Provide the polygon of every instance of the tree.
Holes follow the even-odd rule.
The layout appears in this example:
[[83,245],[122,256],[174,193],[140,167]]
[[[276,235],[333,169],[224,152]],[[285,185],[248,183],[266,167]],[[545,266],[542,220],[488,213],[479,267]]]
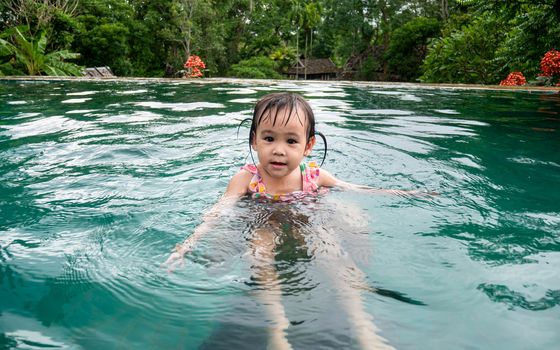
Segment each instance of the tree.
[[540,58],[549,50],[560,46],[560,28],[557,23],[560,18],[560,0],[544,0],[537,2],[525,0],[499,1],[465,0],[454,2],[465,14],[452,16],[446,25],[441,38],[433,41],[423,65],[425,71],[421,79],[430,82],[452,82],[496,84],[510,72],[520,71],[529,78],[538,75]]
[[78,25],[78,33],[73,44],[73,50],[82,53],[80,63],[89,66],[110,66],[115,74],[121,76],[134,75],[130,46],[130,28],[134,28],[134,8],[125,0],[83,0],[80,8],[81,14],[77,17]]
[[20,25],[26,25],[31,31],[32,35],[48,29],[50,23],[58,12],[75,16],[78,4],[78,0],[44,0],[40,1],[30,0],[10,0],[8,1],[2,1],[0,8],[3,8],[6,13],[3,17],[9,23],[9,27]]
[[426,55],[428,40],[438,36],[440,31],[440,23],[435,19],[430,19],[422,17],[418,17],[393,31],[389,46],[385,54],[385,58],[388,64],[389,72],[399,76],[400,80],[409,81],[413,81],[420,77],[422,63]]
[[[415,80],[418,76],[427,38],[432,37],[436,22],[443,30],[439,38],[433,40],[423,65],[425,81],[468,82],[497,82],[509,72],[522,70],[529,78],[537,73],[539,59],[550,49],[560,47],[560,0],[522,0],[500,1],[467,0],[179,0],[0,0],[0,32],[24,24],[30,33],[22,33],[29,38],[39,38],[41,34],[48,38],[45,53],[65,50],[82,53],[78,63],[89,66],[109,65],[118,76],[174,76],[190,54],[197,54],[207,63],[209,76],[229,74],[231,66],[256,57],[274,58],[276,68],[288,66],[295,57],[331,58],[337,65],[344,66],[359,79],[393,79]],[[16,58],[4,47],[0,60],[4,72],[18,68],[7,61]],[[431,24],[417,18],[431,18]]]

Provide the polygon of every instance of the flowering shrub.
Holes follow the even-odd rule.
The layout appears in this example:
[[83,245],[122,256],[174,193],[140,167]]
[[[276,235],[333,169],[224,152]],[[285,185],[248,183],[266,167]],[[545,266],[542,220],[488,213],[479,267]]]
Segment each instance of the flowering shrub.
[[519,86],[527,84],[527,82],[525,78],[521,72],[513,72],[508,75],[506,79],[501,81],[499,85],[506,86]]
[[545,85],[552,85],[556,82],[555,86],[560,86],[560,52],[554,49],[553,49],[545,53],[540,63],[541,73],[537,79],[539,79],[544,82]]
[[186,73],[185,71],[184,77],[192,78],[196,78],[204,76],[201,70],[201,69],[205,69],[206,67],[205,63],[201,60],[199,56],[195,55],[190,55],[184,65],[184,68],[186,68]]
[[554,49],[553,49],[545,53],[540,63],[540,66],[543,76],[552,76],[556,74],[560,74],[560,52]]
[[[555,49],[551,49],[544,55],[540,62],[540,68],[542,73],[538,75],[535,81],[531,81],[530,85],[542,85],[549,86],[553,85],[560,86],[560,51]],[[513,72],[508,75],[506,79],[501,81],[499,85],[508,86],[518,86],[527,84],[527,81],[521,72]]]

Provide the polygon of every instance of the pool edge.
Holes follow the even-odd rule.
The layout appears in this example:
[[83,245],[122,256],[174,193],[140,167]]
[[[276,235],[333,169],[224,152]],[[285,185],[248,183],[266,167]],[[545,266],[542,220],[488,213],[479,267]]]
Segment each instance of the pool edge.
[[100,78],[78,77],[40,76],[1,76],[0,81],[86,81],[99,82],[103,81],[128,82],[148,82],[189,84],[224,83],[246,83],[275,84],[284,82],[288,82],[298,84],[333,84],[350,86],[403,88],[416,89],[420,88],[425,89],[458,90],[484,90],[517,91],[532,92],[532,91],[560,93],[560,87],[530,86],[511,86],[489,85],[467,84],[443,84],[421,83],[397,82],[363,81],[333,80],[328,81],[314,80],[292,80],[284,79],[280,80],[268,79],[221,78],[204,78],[200,79],[170,78],[119,77],[106,77]]

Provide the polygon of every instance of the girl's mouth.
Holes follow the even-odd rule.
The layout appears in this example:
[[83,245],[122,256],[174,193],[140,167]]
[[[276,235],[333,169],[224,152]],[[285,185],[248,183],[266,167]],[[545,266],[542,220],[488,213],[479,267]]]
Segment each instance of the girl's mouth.
[[278,162],[271,162],[270,164],[274,167],[282,167],[286,166],[286,163]]

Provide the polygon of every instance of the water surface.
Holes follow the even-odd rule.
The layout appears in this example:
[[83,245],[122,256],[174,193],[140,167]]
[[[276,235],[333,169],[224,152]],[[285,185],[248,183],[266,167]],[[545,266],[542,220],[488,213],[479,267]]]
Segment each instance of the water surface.
[[[118,348],[256,349],[265,347],[267,321],[256,294],[261,286],[254,281],[250,245],[254,227],[270,216],[282,218],[298,229],[280,235],[276,262],[283,303],[291,322],[287,337],[295,348],[357,348],[353,331],[336,290],[339,283],[345,283],[353,264],[365,273],[366,288],[360,288],[366,309],[390,344],[399,349],[553,349],[560,343],[560,130],[560,97],[559,93],[445,89],[424,89],[420,87],[280,82],[258,84],[232,81],[219,83],[30,81],[0,81],[0,343],[3,347]],[[183,268],[170,275],[160,266],[175,244],[189,235],[226,187],[229,178],[248,160],[247,127],[236,136],[239,121],[250,116],[253,103],[267,92],[288,90],[303,93],[315,110],[319,130],[327,136],[330,151],[323,167],[341,179],[374,187],[436,191],[437,197],[411,197],[331,192],[310,203],[275,205],[243,200],[202,240]],[[322,143],[318,142],[312,158],[321,159]]]

